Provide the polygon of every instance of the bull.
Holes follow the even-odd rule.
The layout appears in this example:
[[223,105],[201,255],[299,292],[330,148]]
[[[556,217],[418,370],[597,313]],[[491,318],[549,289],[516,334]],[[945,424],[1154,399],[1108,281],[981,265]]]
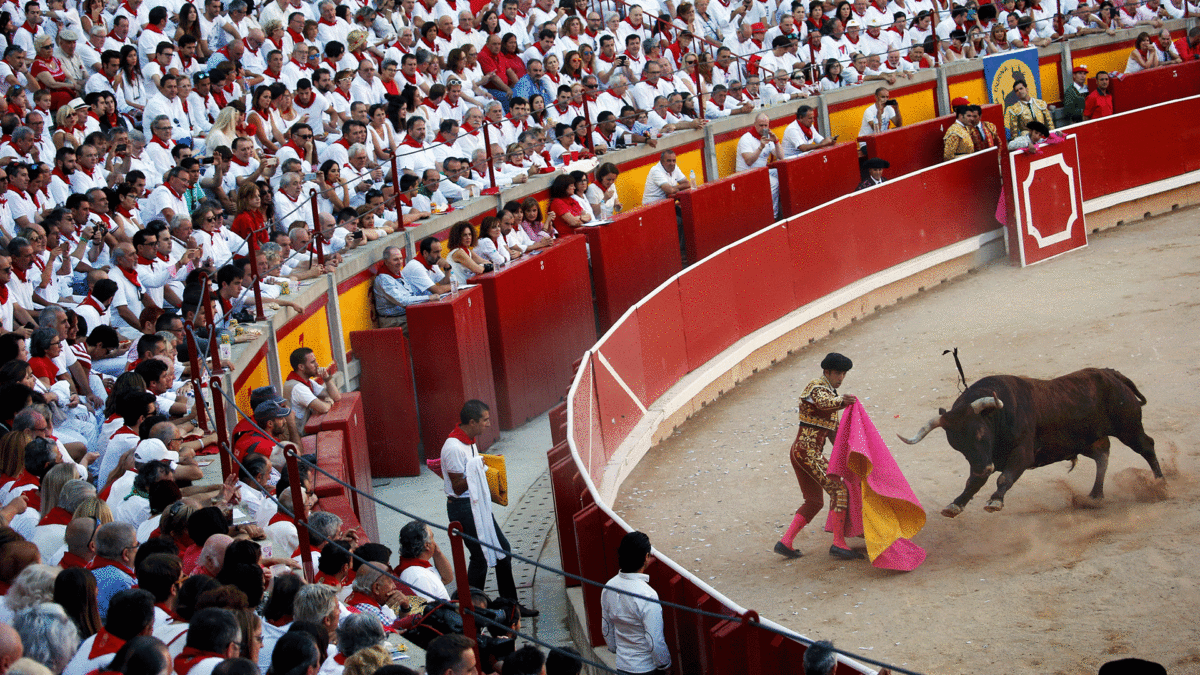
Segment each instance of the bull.
[[1072,467],[1080,454],[1096,462],[1096,478],[1090,497],[1101,500],[1110,447],[1109,436],[1113,436],[1145,458],[1156,478],[1163,478],[1152,440],[1143,430],[1141,408],[1147,401],[1132,381],[1114,369],[1087,368],[1050,380],[1007,375],[988,376],[975,382],[958,397],[949,411],[939,408],[939,415],[931,419],[911,438],[899,437],[905,444],[916,444],[935,428],[944,428],[949,444],[965,456],[971,468],[964,491],[941,513],[948,518],[958,515],[995,470],[1000,472],[995,491],[984,508],[989,512],[1001,511],[1005,494],[1025,470],[1070,459]]

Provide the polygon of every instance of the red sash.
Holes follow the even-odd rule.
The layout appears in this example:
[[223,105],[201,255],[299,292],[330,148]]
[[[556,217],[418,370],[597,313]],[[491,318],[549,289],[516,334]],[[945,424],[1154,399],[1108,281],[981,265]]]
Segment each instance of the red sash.
[[201,661],[211,658],[218,658],[224,660],[224,655],[213,652],[201,650],[191,647],[185,647],[181,654],[174,659],[174,668],[176,675],[187,675],[190,670]]
[[72,519],[73,514],[60,507],[55,507],[44,517],[39,521],[38,526],[49,525],[68,525]]
[[94,660],[106,655],[113,654],[120,650],[125,643],[125,641],[108,632],[104,628],[100,628],[96,635],[91,649],[88,654],[88,660]]

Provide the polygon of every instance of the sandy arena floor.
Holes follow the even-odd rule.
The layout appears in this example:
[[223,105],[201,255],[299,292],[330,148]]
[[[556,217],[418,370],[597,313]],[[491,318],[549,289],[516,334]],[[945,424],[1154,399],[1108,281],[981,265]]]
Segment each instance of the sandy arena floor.
[[[828,638],[843,648],[925,673],[983,673],[1094,674],[1105,661],[1133,655],[1161,662],[1171,674],[1200,673],[1200,556],[1199,533],[1200,390],[1200,210],[1194,209],[1093,235],[1088,249],[1024,270],[1003,263],[929,291],[833,335],[759,374],[700,413],[645,459],[625,484],[616,508],[632,525],[649,533],[654,544],[737,602],[813,638]],[[996,482],[993,477],[956,520],[938,513],[961,492],[969,469],[937,429],[916,447],[901,444],[895,434],[910,434],[958,396],[957,371],[943,349],[958,346],[968,383],[994,372],[1049,378],[1090,366],[1114,367],[1130,377],[1148,399],[1143,418],[1166,474],[1166,486],[1153,483],[1146,462],[1114,438],[1103,505],[1085,509],[1079,501],[1091,489],[1095,464],[1084,457],[1070,475],[1064,462],[1025,473],[1007,495],[1004,510],[991,515],[982,509]],[[786,455],[796,431],[796,398],[827,351],[845,352],[856,363],[840,391],[860,396],[927,512],[927,524],[915,541],[928,551],[928,560],[911,574],[877,570],[864,561],[840,562],[827,556],[831,536],[810,524],[796,540],[805,557],[789,562],[770,551],[802,499]]]

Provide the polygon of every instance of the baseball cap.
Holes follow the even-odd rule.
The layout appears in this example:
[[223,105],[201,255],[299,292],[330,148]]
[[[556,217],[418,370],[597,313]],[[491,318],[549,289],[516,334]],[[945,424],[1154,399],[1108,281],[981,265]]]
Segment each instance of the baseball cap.
[[847,22],[845,28],[848,30],[852,28],[862,28],[862,24],[856,19],[852,19]]
[[258,387],[252,390],[250,396],[250,406],[252,411],[256,409],[262,403],[269,400],[275,400],[280,403],[286,405],[285,400],[279,396],[274,386],[268,385],[266,386]]
[[177,467],[178,453],[173,451],[168,450],[161,440],[154,438],[150,438],[140,441],[135,450],[134,459],[135,464],[139,465],[154,461],[165,460],[169,461],[172,471]]
[[766,27],[764,23],[760,22],[755,22],[757,23],[752,24],[751,29],[752,34],[755,33],[766,33]]
[[254,411],[254,416],[256,423],[263,424],[271,420],[287,417],[293,411],[280,399],[266,401],[257,406]]

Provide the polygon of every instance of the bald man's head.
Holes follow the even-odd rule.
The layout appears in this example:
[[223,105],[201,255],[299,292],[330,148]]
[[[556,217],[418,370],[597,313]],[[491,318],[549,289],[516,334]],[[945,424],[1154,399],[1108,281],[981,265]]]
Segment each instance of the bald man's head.
[[6,672],[13,663],[22,657],[23,653],[23,648],[21,640],[16,630],[6,623],[0,625],[0,672]]
[[75,518],[68,525],[64,534],[64,539],[69,552],[85,560],[90,560],[94,557],[95,549],[95,541],[94,532],[99,526],[92,518]]

